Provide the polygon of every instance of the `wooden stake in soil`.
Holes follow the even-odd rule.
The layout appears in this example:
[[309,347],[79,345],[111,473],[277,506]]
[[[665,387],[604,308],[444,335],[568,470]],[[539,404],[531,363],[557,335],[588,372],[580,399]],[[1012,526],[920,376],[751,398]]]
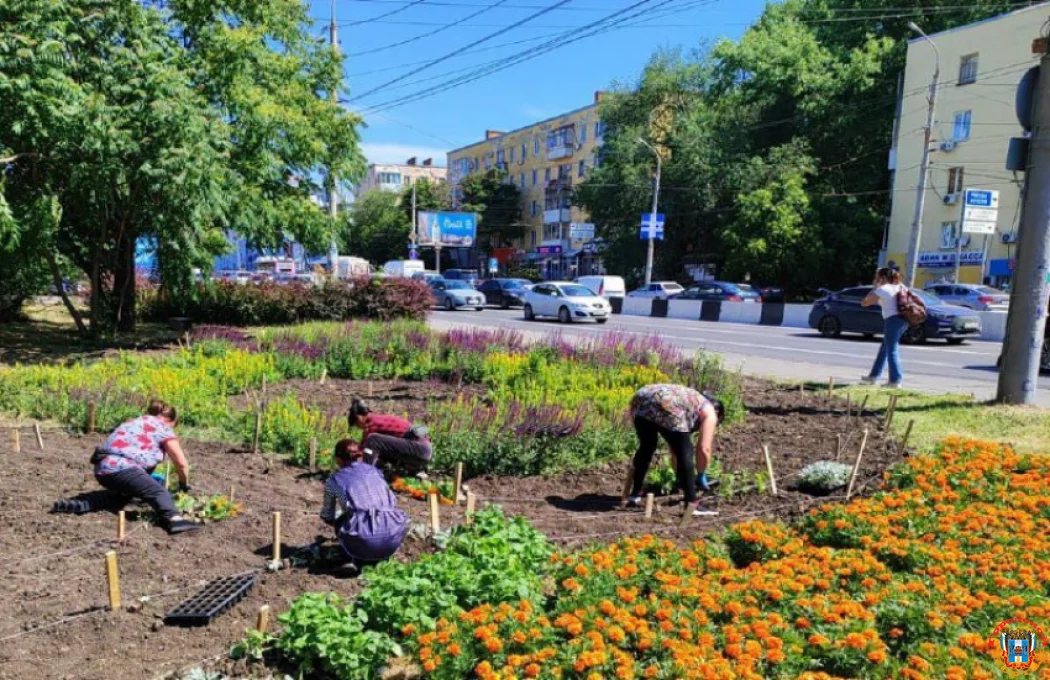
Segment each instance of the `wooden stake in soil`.
[[858,410],[857,415],[858,413],[858,418],[862,418],[864,416],[870,395],[865,395],[865,396]]
[[863,431],[863,435],[858,453],[851,475],[847,490],[846,499],[848,502],[851,497],[855,483],[860,467],[867,440],[869,435],[869,431],[866,427]]
[[281,558],[281,512],[275,511],[273,514],[273,534],[272,561],[275,565],[279,565]]
[[270,605],[262,605],[259,610],[257,620],[256,630],[261,633],[266,633],[268,630],[270,618]]
[[466,495],[466,508],[465,523],[469,525],[473,523],[473,516],[475,511],[476,497],[473,491],[467,490]]
[[324,385],[326,383],[327,377],[327,368],[323,368],[321,374],[319,382],[320,385]]
[[12,436],[14,452],[17,454],[21,453],[20,431],[17,427],[12,430]]
[[455,468],[454,489],[454,505],[458,506],[462,491],[463,462],[457,463]]
[[902,451],[906,451],[907,445],[915,422],[913,418],[908,424],[902,441],[901,447]]
[[228,498],[230,503],[233,504],[235,500],[235,487],[231,484]]
[[113,612],[121,608],[121,601],[119,581],[119,575],[117,563],[117,555],[115,551],[108,551],[105,556],[106,571],[110,608]]
[[834,393],[835,381],[832,375],[829,379],[828,386],[827,390],[828,398],[832,398]]
[[651,518],[653,513],[654,505],[654,494],[650,492],[646,494],[645,509],[645,518]]
[[631,489],[632,491],[633,483],[634,467],[632,462],[628,467],[627,474],[624,482],[620,506],[625,507],[627,502]]
[[88,405],[87,421],[86,432],[89,434],[94,434],[96,422],[96,411],[97,407],[96,402],[92,401]]
[[309,444],[309,471],[312,473],[316,471],[316,459],[318,446],[318,442],[316,438],[311,438]]
[[440,531],[439,504],[439,499],[436,491],[432,491],[429,495],[429,505],[430,523],[432,531],[436,534]]
[[887,430],[891,427],[897,404],[897,395],[892,395],[884,415],[885,425]]
[[117,540],[122,543],[125,539],[126,531],[126,515],[124,510],[118,512],[117,536]]
[[253,453],[257,455],[260,453],[261,438],[263,421],[263,413],[260,409],[256,414],[256,419],[253,443]]
[[846,416],[848,420],[852,417],[852,408],[851,393],[847,392],[846,403]]
[[370,379],[367,384],[368,397],[371,398],[374,396],[374,390],[373,383]]
[[773,466],[772,460],[768,445],[763,445],[763,451],[769,477],[771,492],[773,496],[778,496],[778,491]]
[[39,449],[42,450],[44,449],[44,445],[41,431],[39,423],[34,423],[34,430],[38,444]]

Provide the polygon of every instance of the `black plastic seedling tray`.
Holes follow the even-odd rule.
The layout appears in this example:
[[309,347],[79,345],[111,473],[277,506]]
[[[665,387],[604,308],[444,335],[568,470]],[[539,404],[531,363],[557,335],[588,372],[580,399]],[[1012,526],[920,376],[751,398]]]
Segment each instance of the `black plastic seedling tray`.
[[167,625],[187,627],[208,625],[211,621],[241,600],[255,584],[257,576],[253,573],[223,577],[209,583],[196,594],[182,603],[166,615],[164,621]]

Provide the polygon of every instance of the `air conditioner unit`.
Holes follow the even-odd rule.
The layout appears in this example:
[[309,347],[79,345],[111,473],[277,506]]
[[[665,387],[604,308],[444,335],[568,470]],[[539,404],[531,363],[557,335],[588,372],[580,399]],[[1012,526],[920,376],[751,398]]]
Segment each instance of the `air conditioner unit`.
[[942,152],[952,152],[957,146],[957,142],[954,140],[949,140],[941,143],[939,147]]
[[945,205],[953,205],[957,204],[959,196],[957,193],[949,193],[944,196],[943,201]]
[[1012,244],[1016,242],[1017,236],[1016,232],[1009,232],[1001,234],[1001,242],[1004,244]]

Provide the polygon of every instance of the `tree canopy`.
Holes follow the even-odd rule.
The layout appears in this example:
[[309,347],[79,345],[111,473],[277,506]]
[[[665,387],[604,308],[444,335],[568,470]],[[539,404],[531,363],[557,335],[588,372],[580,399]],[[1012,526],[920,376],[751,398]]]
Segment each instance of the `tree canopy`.
[[410,206],[407,214],[401,197],[396,193],[379,190],[373,190],[356,197],[344,219],[342,249],[346,252],[367,259],[371,262],[381,264],[390,260],[404,259],[407,255],[411,226]]
[[526,231],[526,226],[521,219],[521,196],[517,185],[508,180],[507,172],[493,169],[485,173],[472,174],[461,183],[462,195],[458,210],[465,212],[473,212],[479,214],[478,231],[478,240],[481,245],[489,250],[510,245],[513,240],[523,237]]
[[212,257],[228,247],[223,230],[234,228],[258,246],[276,247],[288,233],[312,248],[325,244],[335,225],[311,200],[319,168],[329,166],[337,178],[354,179],[365,170],[356,132],[361,120],[322,95],[340,84],[341,64],[330,49],[313,37],[305,6],[297,0],[179,0],[148,2],[133,0],[68,0],[64,2],[0,0],[0,157],[6,167],[0,211],[0,247],[29,260],[43,258],[56,273],[59,258],[72,263],[92,281],[91,329],[112,325],[127,331],[134,326],[136,245],[143,239],[155,244],[162,283],[173,288],[187,288],[194,267],[209,268]]

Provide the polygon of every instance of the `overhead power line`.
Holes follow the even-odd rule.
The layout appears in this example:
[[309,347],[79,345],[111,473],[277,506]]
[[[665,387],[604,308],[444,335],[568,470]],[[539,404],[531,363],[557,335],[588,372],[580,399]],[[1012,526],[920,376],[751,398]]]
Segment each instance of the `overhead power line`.
[[339,23],[340,26],[353,26],[370,23],[378,22],[388,17],[393,16],[408,10],[412,7],[421,4],[427,0],[409,0],[404,6],[379,15],[361,20],[352,21]]
[[440,26],[436,29],[408,38],[404,40],[368,50],[349,53],[348,56],[352,57],[369,55],[397,48],[432,36],[461,25],[465,22],[505,4],[509,0],[497,0],[497,2],[482,6],[482,9],[469,15]]
[[[482,44],[499,36],[499,32],[486,35],[464,46],[447,53],[403,74],[352,98],[351,101],[359,100],[431,67],[460,55],[474,47]],[[507,27],[509,29],[521,26],[538,17],[548,13],[557,7],[567,4],[573,0],[558,0],[557,2],[522,19]]]

